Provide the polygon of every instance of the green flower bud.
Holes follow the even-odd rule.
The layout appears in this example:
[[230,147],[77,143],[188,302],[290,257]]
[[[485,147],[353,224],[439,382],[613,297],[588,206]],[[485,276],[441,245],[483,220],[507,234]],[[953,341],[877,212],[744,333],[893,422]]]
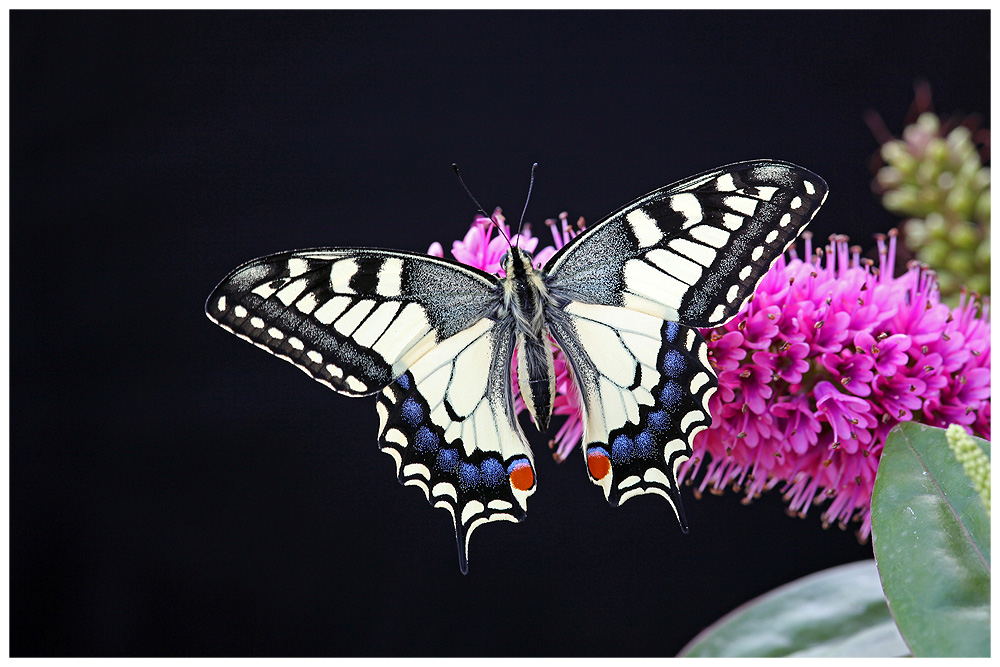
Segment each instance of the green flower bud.
[[972,187],[978,190],[982,190],[988,188],[990,185],[990,167],[986,166],[976,170],[971,183]]
[[949,210],[957,213],[959,219],[966,220],[971,219],[976,200],[971,192],[965,188],[958,188],[949,192],[944,201],[944,206]]
[[876,174],[876,181],[882,190],[890,190],[900,186],[903,181],[903,176],[899,170],[891,166],[885,166],[878,170]]
[[904,185],[897,189],[886,192],[883,196],[883,204],[888,210],[896,212],[905,213],[914,210],[917,206],[918,191],[913,187]]
[[907,247],[914,250],[922,246],[930,237],[926,224],[923,220],[916,218],[912,218],[905,222],[903,228],[904,237]]
[[947,143],[951,151],[963,150],[967,147],[971,147],[971,133],[968,128],[962,126],[958,126],[951,131],[947,137]]
[[934,114],[930,112],[924,112],[916,119],[915,126],[928,135],[935,135],[939,133],[940,125],[938,117]]
[[[988,275],[980,274],[978,273],[969,277],[966,284],[967,289],[982,295],[988,295],[990,292],[990,280]],[[950,288],[950,291],[957,291],[958,287],[957,285]]]
[[918,162],[909,152],[905,143],[897,140],[893,140],[882,145],[881,153],[884,160],[905,175],[910,175],[916,169]]
[[980,235],[975,226],[967,222],[960,222],[953,227],[951,233],[951,241],[955,247],[968,251],[974,251],[977,247],[980,241]]
[[974,270],[973,258],[971,254],[953,251],[946,257],[943,265],[946,270],[958,277],[970,275]]
[[931,168],[935,175],[948,166],[949,158],[949,149],[945,140],[939,137],[933,137],[928,142],[925,153],[925,157],[921,164],[932,164]]
[[947,240],[949,231],[948,227],[944,218],[939,212],[930,212],[925,219],[928,236],[933,239]]
[[988,224],[990,220],[990,190],[986,190],[977,200],[973,217],[974,220]]
[[975,257],[977,264],[986,268],[989,268],[991,256],[990,245],[990,237],[987,235],[977,247],[975,251]]
[[951,246],[947,241],[939,239],[933,239],[924,246],[920,253],[920,259],[925,262],[933,268],[944,266],[951,251]]

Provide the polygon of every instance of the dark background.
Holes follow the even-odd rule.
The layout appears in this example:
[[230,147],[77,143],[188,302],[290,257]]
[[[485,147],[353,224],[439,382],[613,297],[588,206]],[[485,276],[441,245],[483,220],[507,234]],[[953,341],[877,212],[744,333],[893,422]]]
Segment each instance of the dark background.
[[528,218],[537,222],[566,210],[591,221],[655,187],[718,165],[762,156],[794,161],[824,176],[832,194],[811,228],[820,239],[843,231],[864,246],[895,223],[870,192],[868,162],[877,145],[861,117],[873,107],[898,134],[919,76],[929,80],[940,112],[977,111],[989,115],[989,16],[987,12],[351,13],[96,13],[19,11],[11,13],[11,273],[10,636],[13,655],[672,655],[709,623],[754,596],[818,570],[872,555],[849,531],[822,530],[816,507],[805,520],[787,518],[777,491],[745,508],[736,494],[686,501],[691,534],[682,536],[665,502],[648,495],[613,510],[587,478],[579,455],[556,467],[536,433],[539,486],[523,525],[490,524],[474,534],[470,575],[460,576],[450,518],[394,479],[392,460],[376,450],[374,400],[342,398],[209,323],[202,301],[228,270],[255,256],[298,247],[366,244],[419,250],[462,237],[475,211],[448,169],[455,160],[487,209],[499,204],[515,219],[523,203],[531,162],[541,164]]

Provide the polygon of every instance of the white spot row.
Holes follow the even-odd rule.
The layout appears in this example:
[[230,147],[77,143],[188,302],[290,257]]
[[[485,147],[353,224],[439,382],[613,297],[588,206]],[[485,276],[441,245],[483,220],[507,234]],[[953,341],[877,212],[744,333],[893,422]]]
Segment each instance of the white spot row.
[[[365,393],[369,391],[368,385],[362,380],[352,375],[346,375],[342,368],[332,363],[327,363],[324,368],[331,377],[342,382],[352,393]],[[340,387],[332,386],[322,378],[315,377],[311,370],[275,349],[241,335],[254,344],[294,364],[311,376],[338,391],[343,391]],[[266,334],[274,341],[280,341],[285,340],[285,334],[275,326],[271,326],[266,329]],[[305,351],[305,343],[295,336],[291,336],[286,340],[289,346],[299,352]],[[322,354],[315,350],[308,350],[305,355],[313,364],[320,365],[324,362]],[[259,316],[252,316],[249,321],[251,326],[257,329],[262,329],[267,325]],[[233,308],[233,314],[238,319],[244,319],[249,313],[243,306],[239,305]],[[220,311],[225,306],[224,297],[220,297]]]

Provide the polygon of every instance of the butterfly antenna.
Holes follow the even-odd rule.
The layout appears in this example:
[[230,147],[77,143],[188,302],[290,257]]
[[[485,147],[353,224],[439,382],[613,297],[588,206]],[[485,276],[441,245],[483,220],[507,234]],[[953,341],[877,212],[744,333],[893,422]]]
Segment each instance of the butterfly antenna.
[[537,162],[532,165],[528,192],[525,203],[519,223],[517,232],[517,236],[520,237],[521,230],[523,225],[527,208],[529,204],[535,178],[535,174],[538,164]]
[[459,169],[456,163],[452,163],[452,169],[464,189],[470,198],[475,204],[482,215],[490,220],[500,233],[507,241],[510,246],[510,239],[509,239],[501,226],[492,215],[487,214],[482,206],[473,195],[465,183],[459,171]]

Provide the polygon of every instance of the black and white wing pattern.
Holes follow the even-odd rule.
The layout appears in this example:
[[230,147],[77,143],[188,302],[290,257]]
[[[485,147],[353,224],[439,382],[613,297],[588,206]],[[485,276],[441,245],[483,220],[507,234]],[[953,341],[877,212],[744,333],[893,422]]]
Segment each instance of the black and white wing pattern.
[[825,200],[828,188],[822,178],[800,167],[778,161],[761,160],[725,166],[664,187],[637,199],[593,225],[554,255],[544,268],[553,283],[577,301],[623,307],[695,328],[722,325],[738,312],[777,257],[795,240]]
[[666,496],[686,530],[676,481],[678,466],[690,456],[693,437],[711,423],[707,402],[717,387],[717,378],[708,361],[706,343],[695,328],[724,324],[738,312],[777,257],[794,241],[825,200],[828,186],[817,175],[789,163],[761,160],[722,167],[654,191],[606,217],[562,248],[545,266],[549,291],[560,307],[549,319],[549,329],[570,363],[583,402],[584,448],[589,473],[613,505],[644,492]]
[[248,262],[228,275],[211,294],[205,308],[210,319],[240,337],[297,366],[315,380],[351,397],[378,393],[379,446],[395,459],[399,481],[421,488],[432,505],[448,509],[454,519],[462,569],[467,570],[468,539],[476,526],[495,520],[519,521],[525,516],[526,500],[535,488],[530,449],[516,421],[510,378],[513,336],[510,324],[490,317],[496,307],[498,278],[458,263],[420,254],[370,249],[327,248],[277,254]]

